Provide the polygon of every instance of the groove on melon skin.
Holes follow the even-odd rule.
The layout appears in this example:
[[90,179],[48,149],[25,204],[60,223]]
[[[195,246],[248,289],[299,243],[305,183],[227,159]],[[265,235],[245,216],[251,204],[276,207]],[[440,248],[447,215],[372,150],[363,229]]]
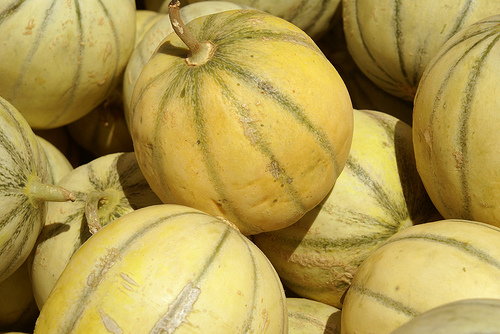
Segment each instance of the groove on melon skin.
[[381,293],[379,293],[357,284],[353,284],[350,288],[353,292],[368,298],[373,299],[378,303],[382,304],[383,306],[396,312],[400,313],[409,318],[415,317],[420,314],[420,312],[397,301],[388,297]]
[[[473,214],[471,204],[471,197],[468,176],[470,172],[469,160],[467,143],[470,135],[469,130],[469,123],[471,115],[470,111],[475,97],[474,95],[477,81],[481,73],[482,66],[493,48],[500,41],[500,36],[496,30],[497,29],[494,25],[481,31],[465,35],[462,39],[450,45],[434,58],[434,60],[429,66],[428,74],[439,63],[443,56],[451,52],[462,43],[473,37],[480,37],[480,39],[458,58],[445,75],[434,99],[432,103],[433,107],[429,115],[428,125],[427,129],[432,129],[436,116],[436,112],[446,101],[441,100],[456,70],[463,62],[468,61],[467,56],[477,48],[484,48],[483,52],[475,61],[474,70],[470,72],[470,75],[464,88],[465,93],[462,98],[458,118],[459,127],[456,136],[456,150],[454,154],[456,161],[456,169],[460,175],[461,185],[460,193],[463,194],[460,217],[466,219],[473,219]],[[421,134],[429,146],[428,155],[429,159],[426,162],[431,172],[432,182],[436,185],[436,189],[439,189],[439,177],[436,172],[434,164],[435,160],[431,158],[433,154],[433,134],[430,130]],[[444,197],[448,189],[442,189],[443,191],[436,191],[440,204],[446,213],[450,214],[455,208],[450,207]],[[424,76],[421,84],[425,84],[425,82],[428,78]],[[483,43],[488,43],[485,49]],[[499,21],[492,21],[493,25]],[[483,35],[490,30],[492,32]]]

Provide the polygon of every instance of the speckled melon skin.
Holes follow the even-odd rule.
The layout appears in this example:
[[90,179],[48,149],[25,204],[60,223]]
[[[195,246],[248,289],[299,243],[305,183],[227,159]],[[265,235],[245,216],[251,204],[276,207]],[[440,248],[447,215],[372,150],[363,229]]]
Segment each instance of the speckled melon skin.
[[21,1],[7,0],[0,3],[0,44],[2,48],[0,55],[0,95],[13,104],[27,120],[31,127],[39,129],[56,128],[70,123],[83,116],[101,103],[112,90],[118,85],[129,56],[134,46],[135,36],[135,15],[136,9],[134,0],[116,1],[112,0],[66,1],[41,1],[35,0]]
[[152,188],[162,200],[197,208],[216,216],[222,216],[234,223],[245,235],[254,234],[291,225],[320,202],[332,188],[346,161],[352,138],[352,106],[347,89],[334,67],[308,36],[297,27],[284,20],[260,11],[248,9],[222,12],[198,18],[188,23],[187,27],[199,41],[213,41],[216,51],[208,62],[199,66],[187,66],[185,60],[187,49],[176,35],[170,34],[141,72],[132,97],[131,133],[139,163]]

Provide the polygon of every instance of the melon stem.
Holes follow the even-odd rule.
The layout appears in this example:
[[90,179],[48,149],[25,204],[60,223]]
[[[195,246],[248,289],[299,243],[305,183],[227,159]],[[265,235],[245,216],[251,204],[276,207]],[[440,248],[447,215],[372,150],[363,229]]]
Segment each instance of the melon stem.
[[169,4],[169,17],[173,29],[176,34],[189,49],[188,55],[186,59],[186,63],[191,66],[197,66],[206,63],[212,56],[215,50],[215,47],[213,43],[209,41],[203,42],[199,42],[185,25],[181,19],[179,7],[180,7],[180,0],[172,0]]
[[48,201],[51,202],[61,202],[72,201],[72,202],[76,200],[76,195],[68,190],[59,186],[54,185],[41,182],[38,177],[33,176],[28,182],[26,188],[26,194],[33,205],[37,207],[40,202]]
[[101,227],[98,211],[99,213],[99,206],[108,196],[107,192],[99,191],[91,191],[87,196],[85,202],[84,213],[85,211],[85,216],[89,230],[91,234],[95,234]]

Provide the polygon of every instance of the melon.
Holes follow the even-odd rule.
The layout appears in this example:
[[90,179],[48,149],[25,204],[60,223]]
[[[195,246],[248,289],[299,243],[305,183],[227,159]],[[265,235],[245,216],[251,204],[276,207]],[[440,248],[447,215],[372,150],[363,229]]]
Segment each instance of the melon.
[[421,1],[407,0],[403,1],[381,0],[360,0],[356,1],[344,0],[342,4],[345,36],[349,51],[360,70],[379,87],[389,93],[409,101],[413,100],[420,80],[425,69],[438,50],[446,41],[460,30],[476,21],[497,13],[500,6],[500,0],[473,1],[465,0],[425,0]]
[[287,303],[289,334],[340,334],[341,314],[341,310],[327,304],[305,298],[291,297],[286,298]]
[[0,3],[0,44],[2,48],[0,55],[0,95],[14,105],[27,120],[32,128],[47,129],[63,126],[85,115],[102,102],[119,83],[129,57],[134,47],[135,35],[135,16],[136,8],[134,0],[117,1],[113,0],[87,1],[75,1],[5,0]]
[[54,287],[38,317],[34,333],[138,333],[255,333],[284,334],[288,333],[287,307],[283,287],[274,269],[262,252],[230,223],[189,207],[170,204],[161,204],[138,209],[111,222],[97,232],[76,252]]
[[75,200],[75,194],[61,187],[57,187],[51,183],[52,177],[45,152],[26,120],[14,106],[0,96],[0,201],[1,205],[0,214],[0,282],[17,270],[28,257],[45,222],[45,213],[47,201],[66,201]]
[[237,225],[243,234],[249,235],[290,226],[320,202],[332,188],[346,161],[352,139],[353,113],[349,94],[337,71],[309,36],[289,22],[264,12],[252,9],[240,9],[201,16],[182,26],[180,17],[170,20],[183,29],[167,36],[142,71],[135,86],[131,104],[131,133],[139,165],[155,193],[164,201],[193,207],[213,215],[224,217]]
[[363,261],[353,279],[344,299],[341,318],[341,329],[343,334],[389,333],[427,311],[444,304],[464,299],[489,298],[500,298],[500,228],[485,223],[467,220],[448,219],[411,226],[395,234]]
[[413,114],[413,131],[416,162],[419,173],[430,197],[443,217],[475,220],[500,226],[500,193],[497,186],[500,181],[500,162],[498,154],[500,115],[496,112],[500,107],[500,96],[497,91],[500,86],[500,14],[475,23],[457,33],[443,46],[429,64],[418,87]]

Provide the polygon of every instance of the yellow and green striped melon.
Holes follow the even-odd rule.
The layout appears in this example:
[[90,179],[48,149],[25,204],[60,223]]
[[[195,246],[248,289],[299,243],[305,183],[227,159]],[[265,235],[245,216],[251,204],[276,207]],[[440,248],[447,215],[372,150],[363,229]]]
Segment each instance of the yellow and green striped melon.
[[0,283],[0,332],[18,330],[26,330],[33,327],[36,319],[39,315],[39,311],[33,295],[27,264],[26,260],[17,270]]
[[431,309],[417,316],[390,333],[392,334],[420,334],[424,333],[441,334],[489,334],[500,333],[500,299],[488,298],[483,298],[479,299],[464,299],[448,303]]
[[0,282],[17,270],[28,257],[45,222],[45,213],[47,201],[63,201],[74,200],[74,194],[67,190],[53,185],[45,153],[36,136],[22,115],[12,104],[0,97],[0,201],[1,205],[0,214]]
[[376,249],[390,237],[402,229],[431,220],[441,218],[428,196],[417,172],[413,151],[411,127],[393,116],[378,111],[354,109],[354,131],[352,145],[346,165],[332,190],[322,202],[291,226],[279,230],[262,233],[253,236],[254,242],[268,257],[275,267],[285,286],[300,296],[341,308],[343,297],[360,264]]
[[153,25],[157,22],[165,17],[165,14],[160,13],[156,11],[142,9],[136,10],[136,31],[135,44],[134,49],[139,44],[142,39]]
[[360,266],[345,297],[342,309],[341,330],[343,334],[366,334],[371,333],[384,334],[389,333],[419,315],[441,305],[462,299],[485,298],[500,298],[500,228],[485,223],[467,220],[453,220],[449,219],[412,226],[400,231],[387,240],[383,245],[370,254]]
[[131,133],[139,164],[152,188],[162,200],[196,208],[216,216],[223,216],[236,224],[243,234],[248,235],[281,228],[291,225],[320,202],[332,188],[346,161],[352,138],[353,123],[352,106],[348,92],[336,70],[312,40],[301,30],[287,21],[261,11],[250,9],[241,9],[207,15],[190,21],[183,30],[191,32],[195,39],[212,52],[206,59],[199,53],[192,54],[176,34],[169,34],[141,72],[134,90],[131,106]]
[[35,299],[39,309],[43,306],[52,288],[76,250],[97,230],[115,219],[134,210],[147,206],[162,203],[149,187],[140,170],[133,152],[121,152],[102,156],[74,169],[58,182],[58,186],[64,187],[76,194],[77,198],[73,203],[51,203],[47,205],[46,214],[46,222],[38,238],[33,252],[29,259],[29,267]]
[[330,305],[309,299],[296,297],[288,297],[286,300],[287,305],[289,334],[340,334],[341,316],[341,310]]
[[498,156],[500,116],[496,111],[500,109],[500,96],[498,92],[500,85],[500,14],[480,21],[462,30],[450,39],[439,51],[429,64],[421,80],[415,99],[413,119],[413,131],[417,168],[430,197],[443,217],[475,220],[500,226],[500,192],[498,186],[500,179],[500,160]]
[[407,100],[412,101],[423,73],[430,60],[447,40],[461,29],[478,20],[497,13],[500,7],[500,0],[484,0],[480,1],[460,0],[422,0],[418,1],[410,0],[401,1],[383,0],[344,0],[342,4],[345,35],[348,49],[355,62],[362,72],[379,87],[389,93]]
[[[123,82],[123,95],[125,119],[130,126],[130,105],[134,88],[138,78],[142,70],[164,38],[169,34],[174,32],[169,16],[164,13],[158,13],[160,17],[156,22],[149,27],[142,38],[135,47],[129,59],[125,70]],[[228,1],[205,1],[203,2],[191,4],[181,7],[180,12],[182,20],[186,23],[198,17],[228,10],[247,8]]]
[[106,225],[96,233],[76,252],[59,279],[41,311],[34,330],[34,334],[57,333],[169,333],[188,334],[253,333],[286,334],[288,324],[286,299],[283,288],[278,276],[266,257],[252,242],[229,223],[192,208],[170,204],[162,204],[139,209],[125,215]]
[[[340,0],[251,0],[230,0],[236,4],[249,6],[253,8],[265,11],[275,16],[285,19],[298,27],[304,31],[312,38],[316,40],[325,34],[330,27],[331,21],[341,2]],[[166,8],[169,1],[165,1],[158,11],[166,13]],[[194,3],[207,0],[188,0],[188,3]]]
[[14,105],[23,115],[33,128],[45,129],[63,126],[85,115],[102,102],[119,83],[129,57],[134,47],[135,31],[135,15],[136,9],[134,0],[117,1],[113,0],[62,1],[18,0],[5,0],[0,3],[0,44],[2,48],[0,55],[0,95]]

